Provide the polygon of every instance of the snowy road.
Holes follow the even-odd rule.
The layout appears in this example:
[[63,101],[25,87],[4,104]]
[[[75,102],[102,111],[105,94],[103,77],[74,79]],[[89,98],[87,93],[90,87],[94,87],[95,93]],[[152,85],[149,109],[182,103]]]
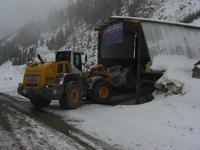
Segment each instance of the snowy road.
[[100,140],[90,136],[71,125],[70,125],[63,121],[61,117],[49,112],[42,110],[37,110],[33,109],[30,103],[19,98],[15,98],[7,96],[3,94],[0,94],[0,149],[60,149],[115,149],[112,147]]

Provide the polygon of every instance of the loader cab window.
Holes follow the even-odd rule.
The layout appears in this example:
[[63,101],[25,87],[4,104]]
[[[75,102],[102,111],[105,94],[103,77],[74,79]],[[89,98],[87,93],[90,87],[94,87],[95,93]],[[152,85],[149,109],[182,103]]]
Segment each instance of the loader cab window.
[[71,69],[71,65],[69,64],[65,64],[65,73],[70,73]]
[[74,66],[80,70],[81,72],[82,70],[82,63],[81,54],[79,53],[74,53]]
[[60,74],[64,73],[64,71],[63,64],[58,64],[57,67],[57,73]]
[[70,51],[66,51],[64,52],[57,52],[56,55],[56,61],[69,61],[70,63],[71,57],[71,52]]

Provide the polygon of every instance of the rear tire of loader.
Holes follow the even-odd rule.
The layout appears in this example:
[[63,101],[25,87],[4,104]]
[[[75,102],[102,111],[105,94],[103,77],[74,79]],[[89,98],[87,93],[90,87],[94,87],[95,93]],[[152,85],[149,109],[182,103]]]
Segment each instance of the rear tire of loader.
[[60,105],[63,109],[75,109],[79,107],[80,105],[80,104],[82,97],[82,90],[80,89],[83,89],[79,87],[82,86],[77,83],[79,82],[73,81],[66,83],[63,96],[59,101]]
[[94,102],[101,104],[107,104],[111,101],[112,95],[112,90],[111,86],[104,81],[105,80],[101,80],[99,81],[95,84],[93,89],[92,92],[92,98]]
[[43,108],[49,106],[51,102],[51,100],[41,99],[35,98],[31,98],[31,102],[34,107],[37,108]]

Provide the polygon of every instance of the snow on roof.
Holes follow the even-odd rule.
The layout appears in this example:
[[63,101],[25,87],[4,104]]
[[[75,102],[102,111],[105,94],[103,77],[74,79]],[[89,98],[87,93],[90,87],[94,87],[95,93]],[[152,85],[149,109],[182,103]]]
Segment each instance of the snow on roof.
[[121,19],[134,20],[140,22],[152,22],[165,24],[169,24],[174,25],[187,27],[200,29],[200,26],[194,25],[183,23],[177,22],[167,21],[152,19],[146,18],[134,17],[120,16],[112,16],[108,19],[112,20],[117,19]]
[[75,50],[58,50],[60,51],[56,50],[52,50],[53,53],[64,52],[70,52],[81,53],[85,53],[83,51]]

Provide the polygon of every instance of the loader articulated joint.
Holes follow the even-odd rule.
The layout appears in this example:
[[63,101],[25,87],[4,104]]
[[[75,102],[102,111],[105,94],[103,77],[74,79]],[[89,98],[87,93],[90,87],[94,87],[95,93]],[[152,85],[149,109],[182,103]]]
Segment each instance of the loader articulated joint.
[[88,80],[88,89],[91,90],[92,90],[95,84],[96,83],[101,80],[102,80],[102,77],[98,76],[92,76],[94,77],[90,77]]

